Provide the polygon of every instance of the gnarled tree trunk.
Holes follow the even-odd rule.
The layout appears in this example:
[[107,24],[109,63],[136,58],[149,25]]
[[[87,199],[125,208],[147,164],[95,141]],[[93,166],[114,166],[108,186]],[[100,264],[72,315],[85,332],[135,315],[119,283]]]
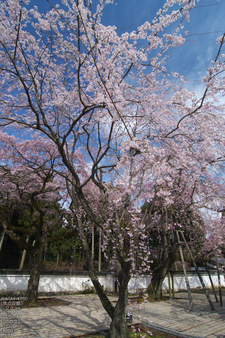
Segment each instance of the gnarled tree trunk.
[[168,247],[169,246],[165,245],[161,261],[161,263],[153,270],[151,282],[147,290],[149,295],[155,300],[162,299],[162,285],[164,280],[166,276],[170,270],[174,261],[177,245],[175,242],[172,246]]
[[[119,292],[119,298],[115,308],[106,294],[99,282],[96,272],[93,260],[91,251],[88,245],[87,239],[85,236],[82,220],[77,212],[77,223],[82,242],[83,248],[87,258],[89,271],[89,275],[97,293],[102,304],[104,308],[110,317],[112,321],[110,327],[110,338],[128,338],[128,329],[126,321],[126,310],[128,295],[128,283],[130,279],[131,262],[125,262],[124,257],[120,256],[121,269],[119,272],[118,280]],[[73,195],[74,203],[76,206],[76,201]]]
[[33,304],[37,303],[38,299],[38,290],[40,277],[42,265],[42,261],[43,259],[42,257],[43,249],[41,244],[37,245],[36,245],[30,253],[32,264],[30,273],[30,277],[28,282],[28,286],[26,291],[26,295],[28,299],[28,302]]
[[113,338],[128,338],[128,329],[126,321],[126,309],[128,297],[128,283],[130,279],[130,274],[125,270],[126,271],[120,270],[118,278],[119,286],[119,298],[115,308],[112,320],[110,327],[110,337]]

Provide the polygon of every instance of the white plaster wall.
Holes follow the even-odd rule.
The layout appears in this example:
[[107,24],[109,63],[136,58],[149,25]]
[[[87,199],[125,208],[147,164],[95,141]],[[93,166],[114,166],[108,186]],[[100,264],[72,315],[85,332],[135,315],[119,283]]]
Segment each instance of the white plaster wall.
[[[39,292],[66,292],[70,291],[75,292],[83,291],[86,289],[94,287],[88,275],[42,275],[40,279],[39,288]],[[1,274],[0,277],[0,292],[13,291],[25,291],[27,287],[29,276],[27,275],[5,275]],[[148,286],[150,282],[150,277],[146,276],[136,276],[132,277],[128,285],[128,289],[130,293],[135,293],[141,289],[145,290]],[[110,291],[114,291],[114,279],[112,275],[108,274],[109,275],[99,276],[99,280],[101,284],[106,290]],[[175,291],[186,289],[185,277],[181,275],[174,277],[174,287]],[[193,275],[188,276],[191,289],[192,288],[201,287],[201,284],[197,276]],[[202,274],[203,281],[207,287],[211,287],[210,281],[208,275]],[[168,278],[166,277],[163,284],[163,290],[168,290],[169,288]],[[216,274],[211,276],[215,286],[218,286],[218,279]],[[223,275],[221,275],[221,285],[225,287],[225,279]]]
[[[181,275],[179,276],[174,277],[174,291],[178,291],[186,288],[185,276]],[[189,285],[190,283],[190,288],[202,287],[201,283],[197,275],[188,275]],[[206,287],[211,287],[211,283],[208,274],[205,274],[201,273],[201,276]],[[211,276],[213,283],[215,287],[218,287],[218,278],[217,274],[212,274]],[[169,288],[169,286],[168,277],[166,277],[163,283],[162,289],[164,290],[168,290]],[[220,278],[221,282],[221,286],[224,286],[225,288],[225,276],[221,275]]]
[[29,276],[27,275],[7,275],[3,274],[5,275],[0,275],[0,292],[11,291],[25,291],[27,287]]
[[[90,288],[93,288],[93,286],[89,276],[85,275],[80,276],[80,275],[75,276],[75,275],[43,275],[40,277],[39,288],[39,292],[70,292],[68,291],[76,292],[83,291]],[[13,291],[25,291],[27,288],[29,277],[28,275],[19,275],[0,275],[0,292]],[[106,275],[104,276],[99,276],[99,281],[102,286],[109,291],[114,291],[114,281],[111,275]]]
[[92,284],[88,276],[70,276],[44,275],[46,276],[41,276],[39,286],[39,291],[42,292],[52,292],[71,291],[76,292],[85,290],[84,289],[92,288]]
[[151,277],[147,276],[133,276],[135,277],[131,277],[131,278],[128,285],[128,292],[133,293],[135,293],[141,290],[146,290],[151,281]]

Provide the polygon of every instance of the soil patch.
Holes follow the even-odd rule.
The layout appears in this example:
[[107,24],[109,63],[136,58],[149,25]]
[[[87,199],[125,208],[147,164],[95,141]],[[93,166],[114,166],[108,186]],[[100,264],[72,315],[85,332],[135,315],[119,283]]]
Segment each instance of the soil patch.
[[[133,304],[137,304],[145,302],[145,298],[144,297],[134,296],[130,296],[132,297],[128,297],[128,305]],[[154,303],[153,302],[167,301],[170,300],[170,297],[165,295],[165,296],[163,295],[162,299],[158,300],[155,300],[150,297],[147,297],[148,302]],[[117,300],[113,301],[111,302],[117,302]]]
[[[147,328],[144,326],[140,324],[136,324],[138,325],[135,325],[134,324],[136,333],[146,333],[151,332],[150,336],[153,338],[155,337],[160,338],[176,338],[179,336],[169,334],[165,332],[160,331],[149,328]],[[133,332],[133,329],[130,328],[130,332]]]
[[[199,287],[198,288],[192,289],[191,288],[191,293],[202,294],[204,294],[205,293],[203,288]],[[213,292],[212,288],[207,288],[207,290],[210,295],[214,293]],[[217,296],[219,292],[219,288],[218,287],[214,287],[215,291],[217,294]],[[224,294],[225,290],[225,287],[221,287],[221,290]]]
[[64,300],[58,299],[54,297],[44,297],[42,298],[38,298],[38,303],[36,304],[29,304],[26,300],[22,306],[23,308],[34,307],[43,307],[60,306],[65,306],[70,304],[70,302]]
[[[149,328],[146,327],[140,324],[130,325],[129,330],[130,334],[128,335],[132,338],[139,338],[143,337],[143,334],[146,334],[145,338],[177,338],[180,336],[170,334],[165,332],[160,331]],[[85,335],[75,336],[69,336],[65,338],[108,338],[109,336],[109,331],[103,331],[105,332],[94,333]]]

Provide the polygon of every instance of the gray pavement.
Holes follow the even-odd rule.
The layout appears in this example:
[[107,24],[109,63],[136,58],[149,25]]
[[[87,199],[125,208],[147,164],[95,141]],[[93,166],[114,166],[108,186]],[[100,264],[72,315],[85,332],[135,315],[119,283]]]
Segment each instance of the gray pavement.
[[[70,305],[11,310],[5,310],[1,308],[0,331],[0,337],[29,338],[33,337],[44,338],[67,338],[109,329],[110,321],[109,317],[102,307],[96,294],[86,295],[58,296],[57,298],[69,301]],[[178,299],[151,303],[147,302],[140,305],[135,304],[128,306],[128,311],[133,312],[133,323],[140,322],[144,323],[150,327],[159,329],[178,334],[182,337],[195,337],[220,338],[225,337],[225,306],[221,307],[218,303],[213,302],[217,310],[212,312],[205,296],[201,294],[193,294],[193,299],[195,306],[195,310],[190,312],[187,292],[177,294]],[[111,297],[111,300],[116,302],[116,297]]]

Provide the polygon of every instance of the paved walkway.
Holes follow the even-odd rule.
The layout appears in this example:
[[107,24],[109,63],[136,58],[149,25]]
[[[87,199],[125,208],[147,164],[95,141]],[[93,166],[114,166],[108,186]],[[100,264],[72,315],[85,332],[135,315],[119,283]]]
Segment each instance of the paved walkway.
[[[5,310],[1,308],[0,331],[0,337],[29,338],[35,337],[42,338],[66,338],[96,331],[102,331],[109,328],[110,318],[103,309],[96,295],[85,295],[59,296],[58,298],[69,301],[70,305],[64,306],[47,307],[15,310]],[[195,311],[190,311],[187,293],[178,293],[179,299],[152,303],[145,303],[141,305],[131,305],[129,309],[133,314],[133,322],[143,322],[155,328],[163,328],[170,331],[171,333],[175,331],[180,333],[181,337],[195,337],[220,338],[225,337],[225,308],[214,302],[216,310],[212,312],[205,296],[205,295],[194,294],[193,298],[195,306]],[[112,300],[116,301],[116,297],[111,297]]]
[[156,328],[159,326],[167,329],[173,333],[175,331],[179,332],[183,337],[195,337],[220,338],[225,337],[225,306],[221,307],[218,303],[213,302],[215,307],[215,311],[212,311],[208,302],[204,294],[194,294],[192,295],[195,307],[193,312],[189,310],[189,302],[187,293],[180,293],[176,295],[177,299],[175,300],[170,300],[162,302],[150,303],[146,303],[140,311],[140,313],[146,313],[148,316],[148,320],[152,320],[152,327]]

